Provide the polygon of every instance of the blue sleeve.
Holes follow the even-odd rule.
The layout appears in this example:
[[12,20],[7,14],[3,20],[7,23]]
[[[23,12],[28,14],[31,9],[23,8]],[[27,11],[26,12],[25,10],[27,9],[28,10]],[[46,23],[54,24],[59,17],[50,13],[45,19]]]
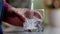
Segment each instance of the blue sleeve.
[[3,34],[2,27],[0,24],[0,34]]
[[3,8],[3,0],[0,0],[0,34],[4,34],[2,32],[2,26],[1,28],[2,22],[1,24],[2,19],[2,15],[3,11],[2,12]]

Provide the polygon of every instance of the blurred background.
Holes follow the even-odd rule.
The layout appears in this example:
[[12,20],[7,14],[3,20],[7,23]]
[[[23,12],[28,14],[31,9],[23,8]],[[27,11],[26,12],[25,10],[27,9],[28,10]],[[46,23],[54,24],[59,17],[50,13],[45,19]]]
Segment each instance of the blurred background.
[[[32,0],[16,0],[18,1],[14,0],[8,0],[8,4],[9,2],[12,6],[17,7],[23,7],[24,9],[24,6],[29,6],[30,9],[31,1]],[[44,7],[44,5],[43,0],[34,0],[33,4],[34,2],[34,9],[43,9]]]

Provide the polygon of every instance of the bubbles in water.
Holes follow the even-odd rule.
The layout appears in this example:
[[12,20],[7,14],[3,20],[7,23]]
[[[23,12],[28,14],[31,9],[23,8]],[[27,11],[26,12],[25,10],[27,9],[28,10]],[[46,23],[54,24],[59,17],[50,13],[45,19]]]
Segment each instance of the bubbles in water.
[[39,29],[41,32],[42,28],[42,24],[41,26],[42,22],[42,20],[35,17],[30,19],[26,18],[26,22],[24,24],[24,29],[27,30],[36,30],[38,33]]

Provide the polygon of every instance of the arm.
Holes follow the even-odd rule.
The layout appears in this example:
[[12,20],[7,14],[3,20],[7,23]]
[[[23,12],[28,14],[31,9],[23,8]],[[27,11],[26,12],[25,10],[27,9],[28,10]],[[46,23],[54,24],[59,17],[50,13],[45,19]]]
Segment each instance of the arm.
[[5,2],[4,1],[4,6],[7,11],[11,11],[9,10],[14,11],[17,9],[13,7],[12,6]]

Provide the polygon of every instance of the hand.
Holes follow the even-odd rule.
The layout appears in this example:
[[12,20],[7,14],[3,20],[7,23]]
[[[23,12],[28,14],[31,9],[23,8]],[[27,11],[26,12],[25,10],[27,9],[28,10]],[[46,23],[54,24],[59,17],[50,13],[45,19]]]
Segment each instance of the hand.
[[22,8],[21,10],[21,8],[17,8],[17,12],[16,13],[23,16],[25,19],[29,17],[33,14],[35,15],[32,15],[40,19],[43,19],[43,17],[41,13],[39,11],[35,10],[31,10],[26,8]]
[[24,22],[25,22],[25,18],[23,14],[25,13],[23,12],[29,11],[29,9],[25,9],[15,8],[15,10],[11,11],[6,11],[6,17],[3,18],[5,18],[4,21],[12,25],[17,26],[18,26],[22,27]]
[[[16,8],[13,12],[9,12],[7,13],[7,17],[5,18],[5,22],[9,22],[7,23],[11,24],[15,26],[18,26],[23,27],[23,23],[24,23],[27,17],[25,16],[30,16],[30,14],[31,14],[29,9],[24,8],[20,9],[22,8]],[[34,10],[31,12],[34,12],[34,16],[36,16],[36,17],[41,19],[42,17],[40,13],[38,11]]]

